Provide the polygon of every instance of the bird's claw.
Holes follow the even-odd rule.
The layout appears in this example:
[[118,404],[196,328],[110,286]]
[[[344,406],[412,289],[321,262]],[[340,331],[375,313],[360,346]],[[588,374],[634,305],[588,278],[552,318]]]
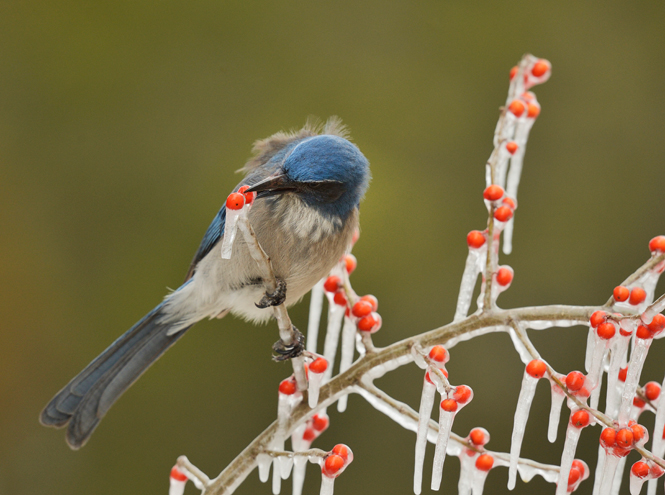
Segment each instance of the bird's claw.
[[272,349],[277,354],[273,355],[273,360],[278,361],[285,361],[299,356],[303,353],[305,348],[304,346],[305,340],[304,336],[296,327],[292,325],[292,330],[293,340],[291,344],[285,344],[281,339],[274,343]]
[[286,296],[286,288],[287,290],[286,282],[280,278],[276,278],[277,284],[277,288],[272,292],[266,292],[258,303],[255,303],[256,307],[263,309],[273,306],[278,306],[282,304],[285,300]]

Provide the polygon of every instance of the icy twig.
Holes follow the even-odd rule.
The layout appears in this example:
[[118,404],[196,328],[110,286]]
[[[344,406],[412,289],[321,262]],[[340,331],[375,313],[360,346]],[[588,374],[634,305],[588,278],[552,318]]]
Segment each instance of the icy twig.
[[207,488],[210,483],[209,477],[198,468],[189,461],[187,457],[183,455],[178,457],[176,464],[181,471],[192,481],[194,482],[198,489],[202,489]]
[[[277,280],[274,273],[270,259],[261,246],[252,228],[247,215],[241,215],[238,219],[238,226],[243,234],[247,246],[250,254],[257,264],[262,272],[262,277],[266,291],[270,293],[274,292],[278,288]],[[294,334],[293,327],[284,303],[277,306],[273,306],[273,312],[278,324],[280,338],[285,345],[290,345],[294,343]],[[298,390],[305,390],[307,386],[304,368],[304,361],[302,355],[291,359]]]
[[306,344],[306,349],[311,352],[317,352],[318,335],[322,310],[324,294],[323,284],[326,279],[322,279],[311,290],[309,314],[308,319],[308,326]]
[[[626,279],[619,285],[629,286],[638,280],[665,260],[665,253],[661,253],[653,256]],[[611,296],[607,302],[605,303],[604,308],[611,307],[614,303],[614,298]]]

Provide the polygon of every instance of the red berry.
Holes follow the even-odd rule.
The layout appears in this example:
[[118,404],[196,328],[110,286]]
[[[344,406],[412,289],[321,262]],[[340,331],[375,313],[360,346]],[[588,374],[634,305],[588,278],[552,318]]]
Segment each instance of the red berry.
[[616,439],[616,435],[617,433],[615,429],[607,427],[602,430],[600,437],[600,443],[605,447],[611,447],[615,445]]
[[329,476],[334,475],[343,468],[345,463],[344,459],[340,456],[335,454],[330,454],[325,460],[324,465],[322,469],[323,474]]
[[515,201],[511,198],[507,196],[503,198],[502,203],[503,205],[507,206],[513,210],[515,210],[517,206],[516,205]]
[[[426,381],[430,383],[430,384],[434,384],[434,383],[431,379],[428,371],[425,376]],[[449,375],[447,371],[443,368],[438,368],[447,379]]]
[[450,412],[454,412],[458,409],[458,405],[456,401],[452,399],[446,399],[441,402],[440,407],[445,411]]
[[517,117],[519,117],[523,114],[525,110],[525,106],[523,102],[519,100],[513,100],[508,107],[508,110],[512,113]]
[[533,66],[531,70],[531,74],[536,77],[541,77],[547,73],[551,68],[550,62],[544,59],[539,59]]
[[665,426],[663,430],[663,434],[662,438],[665,439]]
[[531,376],[538,379],[542,378],[545,374],[547,370],[547,366],[543,361],[539,360],[533,360],[527,364],[526,368],[526,372]]
[[171,471],[170,473],[170,477],[178,481],[187,481],[187,476],[180,471],[177,466],[174,466]]
[[618,376],[619,381],[624,382],[625,382],[627,374],[627,367],[623,368],[622,367],[619,371]]
[[378,309],[378,300],[375,296],[371,295],[365,295],[360,298],[361,301],[366,301],[370,303],[372,305],[373,311],[377,311]]
[[494,216],[497,220],[502,222],[506,222],[512,218],[513,216],[513,212],[511,208],[507,206],[501,206],[495,210]]
[[654,336],[661,332],[665,327],[665,315],[660,313],[655,315],[651,322],[647,326],[648,329],[653,336]]
[[577,371],[571,371],[566,377],[565,381],[568,389],[573,392],[580,390],[583,386],[585,381],[585,377],[581,372]]
[[257,192],[248,192],[250,193],[245,192],[249,187],[248,185],[244,185],[239,188],[238,192],[243,194],[245,198],[245,204],[251,205],[256,197]]
[[436,345],[430,350],[429,354],[429,358],[437,362],[442,362],[446,361],[447,353],[446,349],[440,345]]
[[653,338],[653,336],[646,326],[643,325],[639,325],[636,331],[636,337],[644,340]]
[[642,426],[638,424],[635,423],[630,426],[633,436],[633,440],[636,444],[637,443],[645,437],[646,433],[646,429]]
[[355,303],[351,311],[354,316],[360,318],[367,315],[371,313],[373,309],[371,303],[365,300],[360,300]]
[[228,197],[226,201],[226,208],[233,210],[238,210],[242,208],[245,203],[245,198],[243,194],[239,193],[231,193]]
[[374,333],[380,329],[382,322],[382,320],[379,314],[375,312],[373,312],[357,321],[357,328],[361,331],[367,332]]
[[500,267],[496,274],[496,279],[498,284],[504,287],[509,285],[512,281],[513,277],[513,272],[511,268],[507,267]]
[[644,393],[647,398],[651,401],[658,399],[661,391],[661,386],[656,382],[651,381],[644,385]]
[[486,241],[485,236],[480,231],[474,230],[469,232],[467,236],[467,243],[469,247],[477,249],[484,245]]
[[577,428],[581,428],[585,427],[589,424],[590,418],[589,413],[585,410],[579,410],[571,415],[571,424]]
[[358,229],[355,229],[352,238],[352,244],[354,244],[358,241],[360,233]]
[[665,236],[660,236],[654,237],[649,243],[649,250],[652,252],[665,252]]
[[314,429],[312,428],[308,428],[304,431],[303,436],[303,440],[310,442],[312,442],[316,437],[316,433]]
[[474,428],[470,433],[469,437],[472,443],[477,446],[483,446],[488,442],[487,437],[488,436],[485,430],[481,428]]
[[350,274],[356,269],[357,265],[357,260],[355,256],[351,254],[347,254],[344,259],[347,273]]
[[515,141],[511,141],[507,143],[506,144],[506,148],[507,150],[511,155],[515,153],[518,149],[518,145]]
[[574,459],[572,465],[572,469],[575,469],[579,471],[582,476],[588,468],[588,466],[582,461],[578,459]]
[[581,478],[582,474],[577,468],[571,468],[570,473],[569,471],[568,484],[569,486],[574,484],[575,483]]
[[512,81],[517,73],[518,72],[518,68],[519,67],[515,66],[511,68],[510,73],[510,80]]
[[643,302],[646,298],[646,292],[642,288],[638,287],[634,287],[631,291],[629,299],[629,303],[632,305],[637,305]]
[[590,319],[590,323],[592,327],[592,328],[596,328],[598,325],[604,321],[607,315],[604,311],[596,311],[591,315]]
[[532,118],[537,118],[541,110],[541,108],[539,104],[535,102],[528,102],[527,105],[527,117]]
[[638,461],[633,464],[631,468],[631,473],[635,476],[639,478],[644,478],[648,475],[650,470],[649,465],[644,462]]
[[327,429],[329,424],[329,420],[326,416],[317,414],[313,416],[312,421],[312,425],[315,430],[319,432],[321,432]]
[[337,455],[341,457],[346,461],[348,460],[350,452],[350,450],[346,445],[342,444],[338,444],[333,447],[332,452]]
[[484,191],[483,195],[486,200],[491,201],[496,201],[500,199],[504,194],[504,189],[499,186],[494,184],[487,187]]
[[494,461],[493,457],[489,454],[481,454],[476,460],[475,464],[476,468],[482,471],[489,471],[493,467]]
[[633,400],[633,405],[636,407],[641,408],[645,406],[647,404],[643,400],[636,396]]
[[535,100],[536,98],[536,94],[530,91],[525,91],[527,92],[522,93],[521,98],[527,101]]
[[279,388],[279,392],[285,395],[291,395],[295,393],[296,391],[296,384],[294,380],[290,378],[287,378],[280,383]]
[[455,388],[453,395],[453,399],[457,402],[461,404],[465,404],[471,399],[472,391],[468,386],[464,385],[460,385]]
[[616,334],[616,329],[613,323],[609,322],[606,322],[599,324],[596,330],[597,334],[601,339],[608,340],[612,338]]
[[315,373],[322,373],[327,369],[328,365],[328,363],[326,359],[322,357],[319,357],[309,364],[309,370],[310,370]]
[[346,306],[348,301],[347,300],[346,296],[343,290],[338,290],[335,294],[333,299],[335,304],[342,306]]
[[334,293],[338,291],[341,287],[341,281],[340,277],[333,275],[328,277],[324,283],[324,290],[328,292]]
[[620,327],[620,335],[626,337],[632,335],[632,331],[623,327]]
[[629,299],[630,292],[626,287],[622,286],[616,286],[613,292],[613,296],[616,302],[623,302]]
[[627,448],[632,446],[634,436],[632,430],[629,428],[623,428],[617,432],[616,437],[616,443],[619,447],[623,448]]

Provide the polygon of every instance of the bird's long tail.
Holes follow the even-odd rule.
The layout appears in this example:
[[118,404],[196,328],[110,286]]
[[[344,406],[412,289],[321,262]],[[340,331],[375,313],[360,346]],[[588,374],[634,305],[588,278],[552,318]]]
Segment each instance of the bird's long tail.
[[69,423],[66,439],[71,448],[77,449],[84,445],[102,418],[117,399],[171,346],[192,326],[181,325],[182,329],[177,328],[179,322],[168,319],[167,308],[169,303],[163,302],[120,337],[63,388],[49,403],[41,413],[40,420],[43,425],[61,428]]

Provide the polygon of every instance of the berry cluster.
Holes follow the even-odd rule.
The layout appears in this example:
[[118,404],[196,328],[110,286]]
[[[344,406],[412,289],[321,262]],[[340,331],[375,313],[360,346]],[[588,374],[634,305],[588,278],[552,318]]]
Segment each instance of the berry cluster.
[[344,444],[336,444],[324,459],[322,465],[322,474],[326,477],[334,479],[340,475],[353,460],[353,454],[350,448]]

